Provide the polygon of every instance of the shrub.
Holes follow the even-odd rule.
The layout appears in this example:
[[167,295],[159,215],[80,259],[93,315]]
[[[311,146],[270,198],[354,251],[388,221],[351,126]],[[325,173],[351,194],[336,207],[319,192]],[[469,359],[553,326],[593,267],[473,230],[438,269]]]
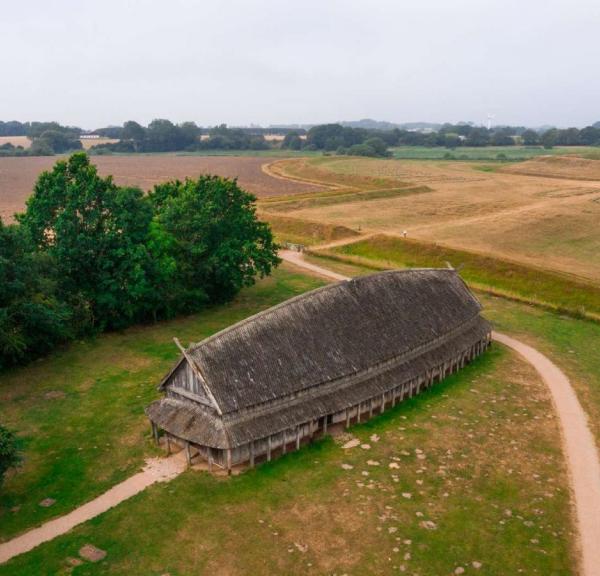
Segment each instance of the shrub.
[[13,433],[1,425],[0,426],[0,485],[1,485],[5,474],[9,469],[18,465],[21,461],[21,457],[17,439]]

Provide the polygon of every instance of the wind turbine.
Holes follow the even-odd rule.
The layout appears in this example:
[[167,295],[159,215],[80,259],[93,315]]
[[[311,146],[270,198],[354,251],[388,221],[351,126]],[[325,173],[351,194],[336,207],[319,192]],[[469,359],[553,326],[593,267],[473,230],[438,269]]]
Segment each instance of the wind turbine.
[[487,129],[490,130],[492,126],[492,120],[495,119],[495,115],[488,113],[487,116]]

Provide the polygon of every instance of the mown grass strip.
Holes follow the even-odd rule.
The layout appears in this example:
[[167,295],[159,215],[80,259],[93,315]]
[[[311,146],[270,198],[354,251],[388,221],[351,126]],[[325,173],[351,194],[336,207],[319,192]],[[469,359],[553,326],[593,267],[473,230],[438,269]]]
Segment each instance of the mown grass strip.
[[385,189],[369,191],[338,193],[314,196],[310,198],[289,200],[281,202],[273,202],[265,203],[263,207],[268,211],[291,211],[360,201],[365,202],[382,199],[431,192],[430,188],[426,186],[417,186],[415,187]]
[[358,242],[326,250],[314,251],[314,254],[379,269],[418,267],[443,267],[449,264],[460,269],[461,275],[471,287],[491,294],[545,307],[554,311],[572,316],[600,321],[600,288],[559,273],[531,268],[523,265],[465,251],[383,235],[379,235]]

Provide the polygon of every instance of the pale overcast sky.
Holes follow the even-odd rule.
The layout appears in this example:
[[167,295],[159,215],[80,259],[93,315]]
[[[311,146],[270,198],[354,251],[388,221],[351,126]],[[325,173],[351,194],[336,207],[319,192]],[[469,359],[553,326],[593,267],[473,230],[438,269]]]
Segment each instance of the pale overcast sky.
[[53,120],[90,128],[134,119],[144,123],[161,116],[179,122],[191,119],[201,125],[227,124],[314,123],[365,118],[393,121],[484,121],[490,112],[499,124],[583,126],[600,120],[600,0],[195,0],[31,0],[1,3],[0,120]]

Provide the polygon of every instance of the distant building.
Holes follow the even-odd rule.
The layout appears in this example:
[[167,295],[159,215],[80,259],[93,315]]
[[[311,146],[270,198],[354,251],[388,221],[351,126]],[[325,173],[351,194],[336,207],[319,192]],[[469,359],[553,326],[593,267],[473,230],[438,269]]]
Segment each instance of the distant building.
[[94,134],[82,134],[78,137],[81,139],[99,139],[100,137],[100,135]]
[[186,448],[189,460],[195,454],[208,461],[209,467],[218,466],[230,471],[233,465],[266,460],[298,447],[318,433],[325,433],[333,425],[362,421],[429,387],[460,368],[487,349],[491,340],[491,325],[480,316],[481,306],[454,269],[413,269],[385,272],[329,285],[299,296],[236,324],[187,349],[158,387],[166,395],[146,408],[156,439],[161,428],[168,440]]

